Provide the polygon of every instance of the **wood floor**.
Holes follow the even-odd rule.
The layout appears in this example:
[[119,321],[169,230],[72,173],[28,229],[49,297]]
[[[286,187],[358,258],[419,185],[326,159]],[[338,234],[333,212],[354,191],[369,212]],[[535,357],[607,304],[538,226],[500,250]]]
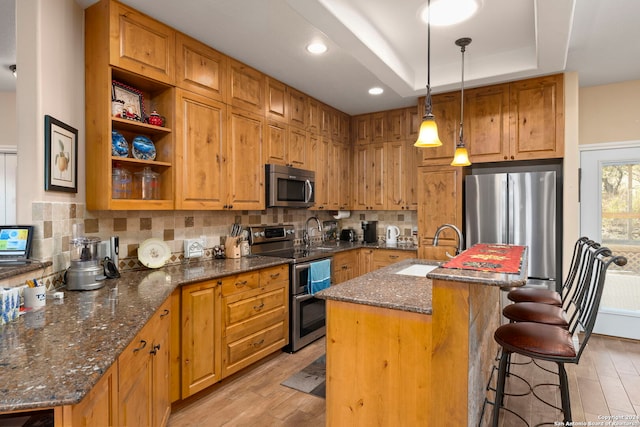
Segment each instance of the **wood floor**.
[[[325,425],[325,405],[323,399],[282,386],[281,382],[313,361],[325,352],[325,341],[321,339],[294,354],[281,353],[240,376],[230,378],[183,405],[174,409],[169,421],[169,427],[195,426],[280,426],[313,427]],[[625,415],[630,417],[625,420],[618,419],[618,425],[640,426],[640,342],[600,336],[593,336],[578,366],[568,365],[567,370],[569,378],[574,422],[602,422],[604,417],[612,415]],[[560,413],[541,403],[529,395],[524,397],[507,397],[505,404],[523,416],[532,426],[542,422],[552,423],[561,419]],[[549,374],[532,364],[515,366],[513,371],[535,382],[557,382],[557,376]],[[538,394],[560,406],[559,394],[555,386],[538,387]],[[501,426],[508,427],[525,425],[520,420],[503,411]],[[516,392],[525,388],[515,379],[508,381],[507,391]]]

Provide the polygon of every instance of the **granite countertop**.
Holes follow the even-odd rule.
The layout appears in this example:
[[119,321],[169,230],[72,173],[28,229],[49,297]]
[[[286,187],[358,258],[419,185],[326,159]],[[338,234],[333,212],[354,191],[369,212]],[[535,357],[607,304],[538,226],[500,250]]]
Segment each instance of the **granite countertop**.
[[288,259],[257,256],[236,259],[212,260],[189,264],[173,265],[159,269],[123,273],[120,279],[109,280],[102,289],[91,291],[64,291],[64,299],[58,300],[48,298],[46,306],[41,309],[25,313],[16,320],[0,327],[0,412],[25,409],[50,407],[78,403],[95,384],[149,319],[178,286],[288,263]]
[[52,265],[52,261],[43,261],[31,260],[30,262],[23,265],[4,266],[0,266],[0,280],[4,279],[8,279],[19,275],[46,268]]
[[425,265],[438,265],[438,261],[414,259],[402,261],[331,287],[316,294],[318,298],[361,304],[426,314],[432,314],[432,281],[426,277],[398,274],[398,272],[416,264]]

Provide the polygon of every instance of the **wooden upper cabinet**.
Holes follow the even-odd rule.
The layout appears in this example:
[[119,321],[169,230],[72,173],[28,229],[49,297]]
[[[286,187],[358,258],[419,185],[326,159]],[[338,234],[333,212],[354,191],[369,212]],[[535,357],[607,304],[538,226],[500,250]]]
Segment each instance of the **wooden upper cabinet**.
[[387,128],[387,116],[386,112],[380,112],[371,114],[371,126],[372,142],[383,142],[386,140]]
[[264,210],[265,203],[264,166],[262,148],[265,129],[264,116],[237,108],[229,107],[227,125],[228,126],[227,137],[228,141],[226,150],[227,156],[227,186],[229,193],[229,201],[226,209],[243,210]]
[[294,167],[308,169],[307,154],[307,142],[308,136],[306,131],[289,125],[288,134],[288,157],[287,159],[289,164]]
[[510,111],[511,123],[510,130],[511,152],[508,160],[521,160],[564,157],[564,78],[562,74],[549,76],[510,83]]
[[502,161],[508,157],[509,149],[509,84],[503,84],[467,90],[465,94],[464,140],[468,150],[471,162],[487,162]]
[[174,84],[175,43],[176,31],[135,10],[117,2],[103,2],[104,6],[110,8],[110,61],[111,65],[169,84]]
[[176,115],[178,119],[176,125],[176,209],[221,209],[226,202],[227,196],[226,183],[226,166],[224,149],[226,138],[226,107],[223,103],[183,90],[178,90],[176,106]]
[[320,131],[320,120],[321,116],[320,105],[319,101],[315,100],[314,98],[308,97],[306,114],[307,116],[307,124],[306,129],[313,135],[319,135]]
[[240,62],[230,58],[229,75],[229,104],[235,107],[239,107],[249,111],[264,114],[265,108],[265,76],[260,72]]
[[266,103],[265,107],[266,115],[269,120],[274,120],[286,123],[288,122],[289,99],[286,85],[276,80],[266,76]]
[[325,137],[329,137],[329,138],[333,137],[333,132],[332,127],[334,123],[334,118],[332,117],[334,114],[334,110],[329,106],[324,104],[320,104],[320,134]]
[[405,127],[405,109],[394,109],[396,110],[391,110],[386,113],[387,118],[386,119],[387,123],[385,137],[385,141],[401,141],[405,139],[407,134]]
[[372,142],[371,125],[371,114],[365,114],[363,115],[359,115],[352,118],[352,131],[353,135],[352,137],[355,144],[368,144]]
[[432,96],[432,112],[438,127],[438,133],[439,137],[442,142],[442,146],[431,148],[421,148],[420,151],[422,155],[422,165],[437,164],[447,164],[452,161],[455,150],[458,137],[460,117],[460,92],[453,92]]
[[216,100],[226,102],[227,84],[226,86],[229,58],[198,41],[178,32],[176,38],[176,86]]
[[272,163],[284,165],[288,164],[288,126],[282,123],[275,121],[268,121],[266,128],[265,138],[264,142],[265,154],[266,154],[265,163]]
[[419,100],[417,106],[413,107],[409,107],[405,109],[405,130],[406,138],[412,142],[412,145],[416,141],[418,136],[419,130],[422,120],[424,108],[424,102]]
[[309,116],[307,111],[308,101],[308,96],[292,88],[287,87],[289,103],[289,124],[297,127],[306,131]]

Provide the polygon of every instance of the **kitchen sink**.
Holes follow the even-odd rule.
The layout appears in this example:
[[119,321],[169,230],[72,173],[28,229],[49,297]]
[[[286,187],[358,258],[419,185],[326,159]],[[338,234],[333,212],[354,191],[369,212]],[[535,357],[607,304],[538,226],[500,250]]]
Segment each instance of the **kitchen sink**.
[[412,276],[422,277],[426,277],[427,273],[439,267],[439,265],[431,264],[414,264],[401,270],[396,272],[395,274],[407,275]]

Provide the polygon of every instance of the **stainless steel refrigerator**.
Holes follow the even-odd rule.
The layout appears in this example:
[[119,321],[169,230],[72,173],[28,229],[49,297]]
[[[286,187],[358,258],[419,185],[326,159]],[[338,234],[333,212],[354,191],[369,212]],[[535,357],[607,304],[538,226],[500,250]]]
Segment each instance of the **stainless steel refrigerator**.
[[465,185],[466,203],[466,234],[467,248],[477,243],[497,243],[523,245],[529,247],[528,279],[527,286],[544,286],[550,289],[556,289],[557,270],[557,226],[556,171],[538,172],[485,174],[467,176]]

